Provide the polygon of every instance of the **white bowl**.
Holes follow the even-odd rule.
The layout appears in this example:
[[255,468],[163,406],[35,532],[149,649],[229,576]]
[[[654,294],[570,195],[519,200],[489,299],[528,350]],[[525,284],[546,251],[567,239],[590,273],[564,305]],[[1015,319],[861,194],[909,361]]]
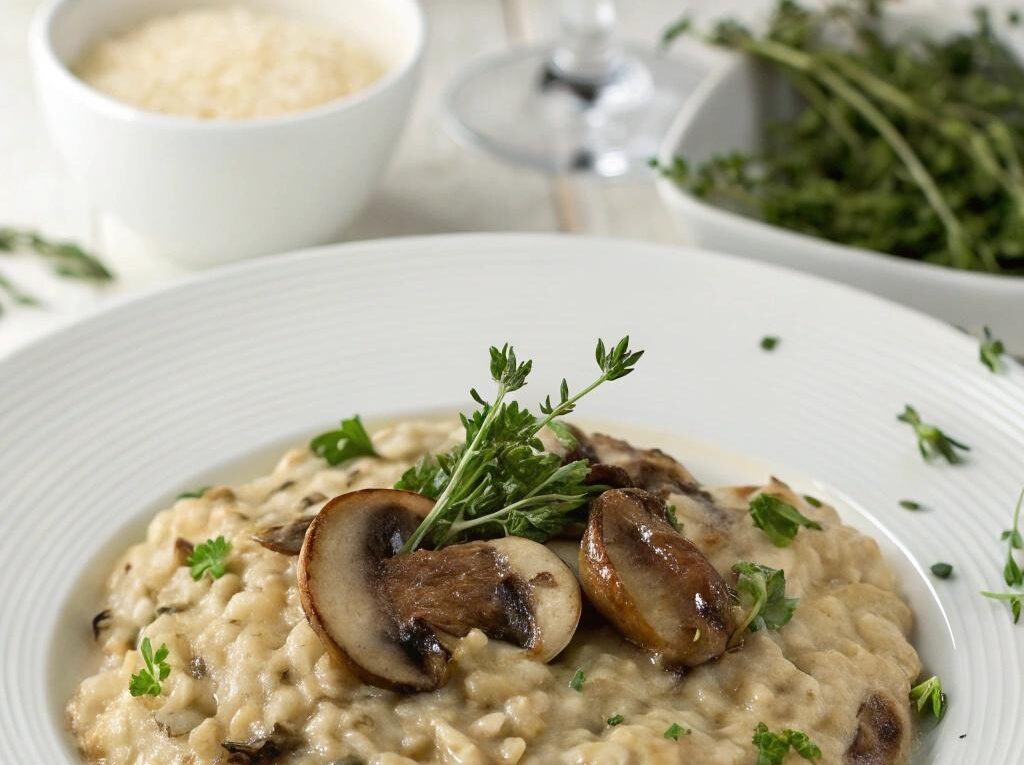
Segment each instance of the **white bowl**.
[[[1015,353],[1024,353],[1024,278],[963,271],[843,245],[773,226],[708,203],[693,196],[668,179],[658,179],[659,193],[688,237],[702,247],[795,268],[859,287],[936,316],[973,332],[989,325]],[[660,148],[659,161],[669,164],[676,154],[698,164],[719,153],[757,151],[761,145],[764,122],[780,117],[793,108],[793,98],[780,79],[741,55],[723,52],[717,66],[713,67],[679,114]]]
[[50,0],[38,12],[30,32],[30,48],[39,100],[54,143],[93,202],[189,265],[209,265],[239,258],[332,241],[361,208],[386,165],[404,125],[412,102],[425,38],[424,20],[416,0],[379,0],[351,2],[328,0],[256,0],[248,6],[333,27],[368,46],[387,65],[386,75],[363,91],[306,111],[276,117],[212,121],[146,112],[98,93],[73,75],[67,67],[98,39],[157,14],[214,4],[207,0]]

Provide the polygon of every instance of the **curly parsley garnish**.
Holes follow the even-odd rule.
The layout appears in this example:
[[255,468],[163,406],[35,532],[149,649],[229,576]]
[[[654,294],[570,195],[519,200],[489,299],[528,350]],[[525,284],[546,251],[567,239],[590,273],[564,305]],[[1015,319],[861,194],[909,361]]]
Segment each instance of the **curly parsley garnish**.
[[342,420],[339,429],[323,433],[313,439],[310,443],[310,448],[316,456],[323,458],[332,467],[354,458],[362,456],[377,456],[370,438],[361,421],[360,416],[356,416]]
[[541,416],[536,416],[507,397],[524,386],[532,368],[532,361],[519,361],[512,346],[490,347],[490,373],[498,388],[493,401],[486,401],[475,389],[469,392],[480,408],[471,415],[461,417],[465,430],[465,441],[447,453],[425,457],[404,474],[394,488],[414,491],[436,499],[433,509],[407,541],[401,552],[412,552],[428,538],[436,548],[477,535],[515,535],[543,541],[576,519],[576,513],[599,488],[584,484],[590,466],[584,459],[563,465],[559,456],[546,452],[538,437],[540,431],[576,409],[577,402],[602,384],[629,375],[644,351],[630,351],[628,336],[609,349],[599,339],[594,353],[601,375],[578,393],[570,394],[568,383],[563,378],[557,403],[548,396],[540,407]]
[[692,731],[689,729],[682,726],[677,723],[672,723],[666,730],[663,735],[663,738],[677,741],[681,736],[690,735]]
[[792,505],[777,497],[766,494],[758,494],[749,504],[749,511],[755,527],[762,529],[775,546],[784,547],[789,545],[801,527],[822,530],[821,525],[803,515]]
[[989,327],[984,327],[984,338],[981,342],[979,348],[979,360],[993,373],[1000,371],[1002,367],[1002,362],[1001,357],[1005,351],[1004,343],[1000,340],[993,337]]
[[745,614],[730,638],[730,646],[737,644],[742,638],[745,631],[756,632],[760,630],[777,630],[789,622],[800,599],[785,597],[785,571],[746,561],[739,561],[731,568],[738,576],[736,587],[738,601]]
[[912,703],[916,705],[916,709],[919,713],[929,708],[935,718],[939,721],[945,713],[947,705],[947,696],[942,690],[941,679],[937,676],[932,676],[911,689],[909,696]]
[[822,755],[820,748],[812,742],[804,732],[786,729],[779,733],[772,733],[763,722],[758,724],[755,730],[752,741],[758,748],[758,756],[757,765],[782,765],[784,759],[791,749],[808,761],[819,759]]
[[169,648],[163,643],[154,655],[150,639],[146,637],[142,641],[139,651],[145,665],[138,673],[131,676],[129,687],[130,694],[134,697],[146,695],[155,696],[161,695],[162,687],[161,683],[169,676],[171,669],[166,660],[169,655]]
[[578,692],[582,692],[583,687],[586,679],[586,676],[582,669],[577,669],[576,671],[570,680],[568,687]]
[[222,536],[218,536],[196,546],[187,561],[192,578],[197,581],[201,579],[205,573],[209,573],[212,579],[217,580],[226,573],[225,561],[231,549],[231,543]]
[[939,455],[951,464],[961,463],[962,458],[955,450],[969,451],[970,447],[945,434],[941,429],[922,421],[916,409],[906,404],[904,412],[898,415],[897,419],[910,425],[914,430],[917,440],[920,453],[926,461],[930,461]]

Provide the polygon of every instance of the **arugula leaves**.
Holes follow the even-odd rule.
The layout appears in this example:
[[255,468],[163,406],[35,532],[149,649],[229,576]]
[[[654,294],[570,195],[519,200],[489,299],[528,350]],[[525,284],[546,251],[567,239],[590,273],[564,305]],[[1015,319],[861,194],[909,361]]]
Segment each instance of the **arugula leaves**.
[[950,464],[956,464],[962,462],[962,458],[955,450],[969,451],[970,447],[945,434],[941,429],[922,421],[917,411],[908,404],[903,412],[897,416],[897,420],[909,424],[913,429],[917,438],[918,447],[923,460],[930,461],[937,457],[942,457]]
[[761,493],[749,502],[749,511],[755,527],[762,529],[776,547],[784,547],[790,544],[801,527],[818,530],[822,529],[821,525],[803,515],[792,505],[777,497]]
[[437,500],[432,510],[408,540],[401,552],[411,552],[429,539],[436,548],[475,536],[515,535],[543,541],[574,521],[592,494],[601,489],[584,484],[590,467],[584,459],[563,465],[559,456],[546,452],[537,434],[553,423],[563,438],[572,434],[557,425],[558,419],[574,411],[579,400],[606,382],[630,375],[644,351],[630,351],[628,335],[610,349],[599,339],[594,353],[601,375],[575,395],[563,378],[557,400],[546,397],[537,416],[507,397],[524,386],[532,369],[532,361],[520,361],[511,345],[490,348],[490,373],[497,388],[494,401],[485,400],[475,388],[469,392],[479,408],[470,415],[460,415],[465,431],[465,441],[445,454],[427,455],[405,473],[394,487],[418,492]]
[[989,327],[984,327],[984,337],[979,346],[979,359],[991,372],[996,373],[1002,368],[1002,362],[1001,357],[1005,351],[1004,343],[1000,340],[993,337]]
[[739,623],[729,641],[730,647],[739,643],[745,631],[756,632],[760,630],[778,630],[791,620],[799,599],[785,597],[785,576],[784,571],[747,561],[740,561],[733,565],[732,569],[738,576],[736,587],[739,605],[746,612],[743,620]]
[[162,644],[154,655],[150,639],[146,637],[142,641],[139,652],[142,657],[145,667],[131,677],[129,687],[130,694],[134,697],[146,695],[159,696],[162,691],[162,682],[169,676],[171,669],[166,660],[169,655],[169,650],[166,644]]
[[187,561],[193,580],[199,580],[208,572],[213,580],[218,579],[226,573],[226,560],[232,546],[222,535],[196,546]]
[[310,448],[315,455],[326,460],[329,465],[336,466],[348,460],[362,456],[377,456],[370,438],[361,421],[360,416],[356,416],[342,420],[339,429],[322,433],[310,441]]
[[772,733],[762,721],[756,726],[752,741],[758,748],[758,756],[757,765],[782,765],[784,759],[791,749],[801,756],[805,760],[811,761],[821,758],[822,754],[820,748],[812,742],[805,733],[787,728],[779,733]]
[[920,713],[928,707],[938,721],[944,716],[947,705],[947,695],[943,692],[941,681],[938,676],[932,676],[911,689],[909,696],[912,704],[916,704],[916,709]]

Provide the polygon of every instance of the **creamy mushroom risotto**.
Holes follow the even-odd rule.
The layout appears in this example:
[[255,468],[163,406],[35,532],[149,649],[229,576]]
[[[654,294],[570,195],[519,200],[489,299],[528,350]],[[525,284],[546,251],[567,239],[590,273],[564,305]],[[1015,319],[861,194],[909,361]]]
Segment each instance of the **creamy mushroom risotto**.
[[82,682],[68,705],[69,725],[86,760],[107,765],[278,763],[282,765],[542,764],[587,765],[772,765],[806,760],[849,765],[899,765],[908,761],[915,729],[909,695],[922,667],[908,636],[913,618],[875,541],[842,524],[834,509],[773,479],[763,486],[707,488],[670,456],[549,420],[528,442],[544,479],[492,514],[477,516],[472,504],[498,488],[478,488],[473,462],[508,422],[485,423],[488,410],[503,416],[500,394],[464,427],[453,422],[404,421],[367,436],[358,418],[282,457],[272,473],[244,485],[211,487],[181,498],[154,518],[144,541],[131,547],[116,564],[92,629],[103,659],[99,670]]

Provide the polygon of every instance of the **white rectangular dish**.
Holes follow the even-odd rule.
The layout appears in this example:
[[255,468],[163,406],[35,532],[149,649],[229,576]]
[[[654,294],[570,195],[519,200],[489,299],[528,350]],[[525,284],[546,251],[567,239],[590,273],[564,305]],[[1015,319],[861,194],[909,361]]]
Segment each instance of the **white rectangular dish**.
[[[1024,353],[1024,277],[967,272],[839,244],[777,227],[714,205],[693,196],[667,178],[658,179],[659,193],[688,239],[702,247],[802,270],[858,287],[941,318],[976,334],[989,325],[1014,353]],[[759,151],[765,123],[791,112],[795,101],[780,78],[741,55],[723,51],[721,63],[710,71],[676,119],[661,148],[658,160],[667,165],[677,155],[699,164],[721,153]]]

